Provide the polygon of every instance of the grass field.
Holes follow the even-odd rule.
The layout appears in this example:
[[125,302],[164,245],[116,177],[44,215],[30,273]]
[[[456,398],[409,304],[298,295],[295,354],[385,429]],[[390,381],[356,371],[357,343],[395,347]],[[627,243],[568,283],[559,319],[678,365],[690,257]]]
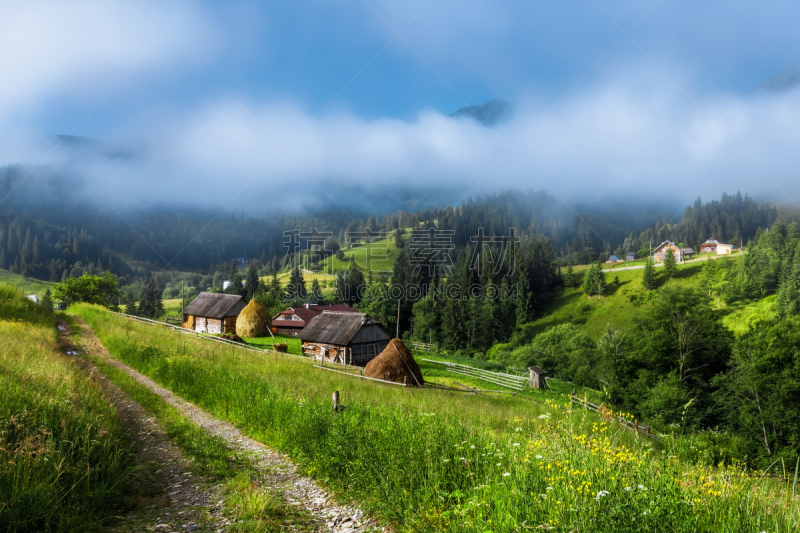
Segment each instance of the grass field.
[[[588,298],[580,287],[565,289],[552,303],[546,315],[533,322],[533,332],[538,333],[552,326],[572,321],[593,338],[598,338],[609,321],[618,329],[629,329],[634,326],[633,319],[640,307],[657,294],[642,288],[641,281],[644,271],[640,269],[615,272],[606,272],[605,277],[608,284],[608,292],[605,296]],[[764,302],[757,302],[746,305],[723,306],[718,310],[725,315],[726,325],[738,334],[747,330],[749,324],[755,324],[760,317],[768,316],[773,308],[769,298]],[[676,277],[667,280],[661,268],[655,269],[658,288],[668,285],[692,287],[699,286],[702,274],[703,262],[678,265]],[[729,260],[737,262],[742,255],[733,255]]]
[[288,352],[289,353],[297,355],[302,355],[302,341],[297,338],[278,334],[274,334],[274,338],[271,336],[256,338],[244,338],[245,342],[256,347],[265,348],[271,348],[276,343],[286,343]]
[[0,269],[0,284],[7,284],[21,288],[25,295],[34,294],[41,298],[49,287],[50,291],[56,283],[39,280],[32,278],[25,278],[19,274],[15,274],[7,270]]
[[[542,403],[508,396],[494,397],[374,384],[318,369],[303,360],[234,349],[224,354],[211,351],[208,341],[183,337],[183,348],[175,341],[179,333],[147,327],[87,304],[71,308],[91,324],[112,355],[216,416],[230,420],[255,438],[287,452],[304,472],[317,478],[345,499],[354,499],[366,509],[391,521],[397,531],[516,531],[546,529],[557,531],[627,532],[631,531],[726,532],[795,531],[800,522],[800,503],[789,487],[734,467],[712,469],[691,467],[593,415],[550,402]],[[346,409],[337,413],[331,409],[330,394],[340,390]]]
[[0,338],[4,342],[0,354],[0,494],[0,532],[57,531],[85,531],[97,528],[124,508],[123,496],[132,463],[123,429],[117,421],[115,412],[98,385],[88,377],[66,355],[60,354],[54,318],[50,312],[26,299],[21,289],[0,284]]

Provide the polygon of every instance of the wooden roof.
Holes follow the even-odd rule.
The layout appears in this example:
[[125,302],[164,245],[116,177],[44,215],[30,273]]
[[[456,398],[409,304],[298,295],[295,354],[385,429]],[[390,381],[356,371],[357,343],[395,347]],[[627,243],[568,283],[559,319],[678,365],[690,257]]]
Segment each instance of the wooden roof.
[[202,292],[189,305],[184,308],[184,314],[212,318],[221,318],[227,316],[230,311],[239,303],[243,301],[242,297],[238,295],[234,295]]
[[530,371],[538,375],[545,375],[548,373],[536,365],[532,367],[529,367],[529,371]]
[[362,313],[325,311],[311,320],[298,336],[302,341],[347,346],[364,326],[373,326],[382,333],[381,337],[385,336],[386,341],[391,338],[377,321]]

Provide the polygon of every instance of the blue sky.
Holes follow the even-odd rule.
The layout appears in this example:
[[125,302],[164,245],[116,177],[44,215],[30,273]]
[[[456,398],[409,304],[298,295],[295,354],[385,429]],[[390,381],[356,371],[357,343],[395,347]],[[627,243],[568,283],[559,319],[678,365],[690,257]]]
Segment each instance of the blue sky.
[[[798,66],[800,4],[785,2],[564,2],[406,1],[172,2],[167,5],[151,1],[88,2],[42,2],[0,6],[0,119],[0,163],[38,164],[50,151],[38,136],[70,133],[138,149],[140,158],[125,166],[58,150],[90,181],[123,197],[145,193],[118,188],[127,177],[155,175],[179,189],[189,176],[213,179],[221,174],[244,188],[273,157],[278,160],[253,182],[254,191],[289,178],[321,191],[383,180],[407,180],[411,186],[425,187],[433,178],[467,193],[505,186],[549,188],[562,197],[579,196],[586,179],[604,180],[612,192],[669,178],[676,182],[669,194],[686,201],[696,192],[708,196],[738,187],[768,198],[796,195],[791,125],[800,113],[791,91],[750,94],[746,91],[781,70]],[[492,131],[475,124],[453,124],[445,116],[468,103],[479,104],[500,97],[518,105],[514,119]],[[61,158],[51,154],[44,164],[62,165]]]

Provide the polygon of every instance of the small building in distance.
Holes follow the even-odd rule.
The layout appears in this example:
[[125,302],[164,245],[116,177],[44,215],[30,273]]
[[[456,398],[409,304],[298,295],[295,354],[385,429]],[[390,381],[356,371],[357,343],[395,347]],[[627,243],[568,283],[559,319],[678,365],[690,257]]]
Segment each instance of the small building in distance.
[[39,303],[40,303],[38,296],[34,294],[30,294],[32,295],[27,295],[27,298],[33,302],[38,304]]
[[353,312],[325,311],[313,318],[298,336],[302,341],[302,350],[305,355],[335,363],[353,365],[365,365],[384,351],[392,338],[380,323],[365,314]]
[[626,255],[626,261],[632,261],[636,260],[640,258],[639,254],[636,252],[627,252]]
[[717,251],[717,246],[721,244],[720,242],[716,240],[712,237],[705,242],[700,246],[701,253],[713,253]]
[[220,334],[225,333],[236,333],[236,319],[246,305],[245,299],[238,295],[202,292],[190,304],[185,307],[182,318],[182,327],[196,332]]
[[733,250],[733,245],[719,243],[716,248],[716,251],[717,255],[728,255],[732,254]]
[[544,370],[537,366],[534,366],[529,368],[530,375],[529,386],[534,389],[540,389],[544,390],[547,388],[546,381],[546,376],[547,374]]
[[683,255],[684,260],[689,259],[691,259],[697,253],[690,247],[686,248],[682,248],[681,250]]
[[275,315],[272,319],[272,332],[285,335],[296,336],[302,331],[311,320],[320,314],[327,311],[358,313],[356,309],[346,304],[317,305],[313,304],[305,304],[304,306],[292,307],[285,310]]
[[659,263],[663,262],[666,255],[667,249],[671,248],[673,251],[676,260],[680,262],[684,261],[684,254],[683,249],[679,247],[672,242],[667,240],[656,248],[653,255],[654,259],[654,262]]
[[620,260],[617,256],[613,255],[612,255],[607,259],[606,263],[615,263],[620,261]]

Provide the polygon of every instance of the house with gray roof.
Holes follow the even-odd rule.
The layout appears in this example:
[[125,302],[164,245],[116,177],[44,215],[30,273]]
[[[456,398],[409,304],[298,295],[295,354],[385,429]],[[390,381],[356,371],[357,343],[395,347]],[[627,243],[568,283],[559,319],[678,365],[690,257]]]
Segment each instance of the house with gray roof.
[[325,311],[312,319],[298,335],[302,342],[302,353],[320,360],[349,365],[365,365],[380,354],[387,346],[392,337],[379,322],[362,313],[354,312]]
[[202,292],[183,310],[182,327],[198,332],[219,334],[226,333],[236,333],[236,319],[247,303],[240,295]]

